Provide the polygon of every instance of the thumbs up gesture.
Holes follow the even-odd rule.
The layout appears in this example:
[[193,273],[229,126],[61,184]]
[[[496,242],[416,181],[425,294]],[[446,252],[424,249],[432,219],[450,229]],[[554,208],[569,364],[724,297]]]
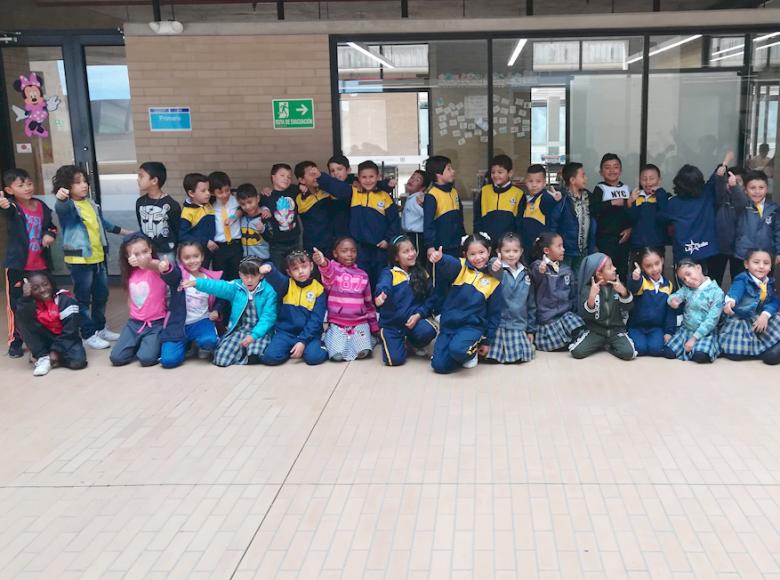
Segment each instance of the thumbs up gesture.
[[428,258],[431,263],[434,264],[438,263],[442,258],[443,256],[443,247],[439,245],[439,249],[435,249],[431,248],[428,252]]
[[632,278],[635,282],[636,281],[640,280],[641,276],[641,269],[637,262],[634,262],[634,269],[632,273]]
[[64,188],[59,188],[55,195],[56,198],[61,201],[64,201],[68,199],[70,194],[68,189]]
[[387,298],[386,292],[382,292],[376,296],[375,299],[375,304],[377,307],[381,307],[385,302]]
[[314,247],[313,249],[312,258],[313,261],[317,266],[322,267],[326,265],[327,261],[322,252],[318,248]]
[[497,251],[497,256],[492,265],[491,268],[494,273],[501,271],[502,267],[502,262],[501,253]]

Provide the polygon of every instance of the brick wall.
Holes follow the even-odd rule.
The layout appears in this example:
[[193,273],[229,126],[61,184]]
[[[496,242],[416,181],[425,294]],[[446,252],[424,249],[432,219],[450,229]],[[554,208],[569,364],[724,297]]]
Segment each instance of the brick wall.
[[[296,163],[307,158],[323,164],[332,153],[332,134],[328,42],[328,35],[306,36],[287,36],[127,37],[126,48],[131,90],[137,157],[138,161],[157,160],[166,163],[169,174],[166,192],[179,198],[183,197],[181,181],[185,173],[221,170],[229,174],[234,186],[249,180],[257,186],[269,184],[270,166],[276,162]],[[271,99],[309,97],[314,99],[316,129],[274,130]],[[193,129],[191,133],[160,132],[152,133],[149,128],[147,108],[156,106],[191,106]]]

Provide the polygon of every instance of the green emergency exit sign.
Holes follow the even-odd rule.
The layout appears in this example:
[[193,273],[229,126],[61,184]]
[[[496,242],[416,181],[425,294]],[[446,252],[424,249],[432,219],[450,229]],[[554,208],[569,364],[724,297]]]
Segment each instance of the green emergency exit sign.
[[276,99],[272,101],[273,105],[273,113],[274,129],[311,129],[315,128],[313,99]]

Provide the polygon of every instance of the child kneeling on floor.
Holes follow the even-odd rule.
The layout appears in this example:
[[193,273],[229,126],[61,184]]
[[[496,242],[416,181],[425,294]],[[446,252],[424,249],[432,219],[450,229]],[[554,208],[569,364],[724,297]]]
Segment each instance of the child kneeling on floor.
[[282,299],[278,317],[273,336],[262,358],[263,364],[270,365],[282,364],[289,359],[303,359],[307,365],[317,365],[326,361],[329,355],[322,342],[323,323],[326,311],[327,295],[321,283],[312,277],[313,264],[306,251],[294,250],[281,258],[286,262],[287,275],[281,273],[270,263],[264,264],[260,270],[268,282]]
[[617,270],[610,257],[602,253],[596,253],[586,257],[581,263],[577,279],[578,297],[578,310],[586,325],[585,331],[568,347],[574,358],[582,359],[600,350],[605,350],[623,360],[631,360],[637,356],[634,345],[627,332],[625,322],[632,306],[633,296],[619,280]]
[[352,238],[337,238],[333,248],[333,260],[327,259],[320,250],[314,248],[313,261],[319,267],[323,284],[328,292],[327,304],[329,325],[324,337],[330,360],[337,361],[350,361],[370,356],[373,348],[372,335],[379,332],[376,312],[372,298],[368,274],[356,266],[357,254],[357,245]]
[[23,296],[18,302],[16,312],[16,323],[25,343],[36,360],[33,372],[34,377],[46,375],[52,367],[62,366],[74,370],[80,370],[87,366],[86,354],[79,332],[79,305],[75,298],[63,290],[57,291],[55,282],[48,271],[33,271],[26,274],[22,288]]
[[182,289],[193,288],[228,301],[231,305],[229,324],[226,332],[220,341],[214,354],[213,363],[221,367],[236,365],[259,364],[270,339],[270,332],[276,320],[277,295],[273,288],[264,279],[260,270],[262,263],[257,257],[249,256],[242,259],[239,264],[239,279],[230,281],[199,278],[183,280],[181,284]]

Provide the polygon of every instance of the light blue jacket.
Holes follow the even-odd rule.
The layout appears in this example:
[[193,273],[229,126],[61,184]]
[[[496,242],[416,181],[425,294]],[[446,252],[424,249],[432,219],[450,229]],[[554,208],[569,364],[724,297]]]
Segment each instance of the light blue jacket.
[[691,289],[684,286],[670,296],[667,301],[670,306],[673,299],[680,299],[684,307],[684,312],[682,326],[685,330],[698,340],[708,336],[714,332],[718,324],[724,301],[724,293],[717,283],[708,278],[698,289]]
[[[231,305],[231,313],[227,333],[232,332],[236,327],[247,306],[250,297],[250,293],[240,280],[225,281],[221,280],[213,280],[205,278],[196,278],[196,289],[229,301]],[[277,295],[273,288],[263,279],[251,295],[254,301],[258,320],[251,333],[254,339],[258,340],[265,336],[273,327],[277,316]]]
[[[58,199],[55,204],[55,210],[59,220],[64,253],[65,256],[87,258],[92,255],[92,250],[87,229],[84,223],[79,209],[72,199],[68,198],[64,202]],[[108,244],[106,231],[116,234],[120,234],[121,228],[106,220],[103,216],[99,205],[89,198],[85,198],[95,211],[100,232],[100,238],[104,251],[104,256],[108,256],[107,248]]]

